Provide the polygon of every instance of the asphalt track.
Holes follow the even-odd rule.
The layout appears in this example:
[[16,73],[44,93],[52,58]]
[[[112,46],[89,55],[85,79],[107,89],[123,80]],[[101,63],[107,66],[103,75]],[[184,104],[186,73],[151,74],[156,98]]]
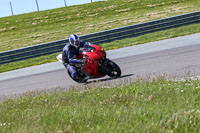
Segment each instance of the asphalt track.
[[[178,76],[180,78],[185,76],[189,74],[192,76],[200,75],[200,64],[199,60],[200,54],[200,34],[193,34],[195,35],[186,36],[168,40],[155,42],[142,45],[125,48],[112,51],[108,51],[108,56],[116,62],[120,67],[122,71],[122,77],[116,80],[112,80],[107,77],[99,81],[104,82],[117,82],[126,78],[134,78],[140,76],[144,77],[148,75],[161,75],[164,73],[170,77]],[[54,62],[56,63],[47,64],[31,68],[24,69],[0,74],[0,100],[20,94],[30,91],[49,89],[53,88],[58,87],[68,88],[73,85],[77,85],[77,83],[70,79],[64,67],[58,62]]]

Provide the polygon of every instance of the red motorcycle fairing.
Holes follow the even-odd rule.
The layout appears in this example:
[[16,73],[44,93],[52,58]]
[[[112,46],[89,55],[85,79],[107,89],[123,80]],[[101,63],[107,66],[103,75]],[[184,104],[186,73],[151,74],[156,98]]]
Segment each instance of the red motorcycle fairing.
[[80,59],[86,58],[88,59],[87,62],[84,67],[84,71],[90,75],[90,76],[94,77],[98,77],[98,78],[106,76],[106,75],[99,72],[99,63],[102,59],[106,57],[106,53],[102,47],[97,45],[89,44],[91,45],[88,45],[85,49],[84,47],[81,53],[78,57]]

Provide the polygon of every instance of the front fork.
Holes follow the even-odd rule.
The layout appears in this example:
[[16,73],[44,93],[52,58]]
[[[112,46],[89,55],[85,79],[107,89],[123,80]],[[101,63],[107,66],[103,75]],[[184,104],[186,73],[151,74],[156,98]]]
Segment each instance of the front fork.
[[107,75],[107,74],[111,72],[108,66],[108,65],[110,61],[110,60],[111,59],[105,58],[101,60],[99,64],[99,71],[102,73]]

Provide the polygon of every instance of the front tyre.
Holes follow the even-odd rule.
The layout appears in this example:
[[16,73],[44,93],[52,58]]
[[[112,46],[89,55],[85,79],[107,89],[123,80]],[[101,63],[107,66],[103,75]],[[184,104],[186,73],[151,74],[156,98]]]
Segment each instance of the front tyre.
[[107,74],[108,76],[115,79],[121,76],[121,70],[119,66],[114,62],[110,60],[109,61],[107,64],[108,69],[110,70]]

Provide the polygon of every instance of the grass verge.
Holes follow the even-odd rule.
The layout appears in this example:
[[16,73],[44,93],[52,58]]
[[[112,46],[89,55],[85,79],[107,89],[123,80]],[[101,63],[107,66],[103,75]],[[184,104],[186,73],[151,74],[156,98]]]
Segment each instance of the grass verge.
[[48,56],[43,56],[35,58],[25,60],[11,63],[0,65],[0,73],[3,72],[5,72],[9,71],[23,68],[27,67],[36,66],[42,64],[53,62],[57,61],[56,56],[60,53],[54,53],[56,54],[46,55]]
[[68,132],[141,132],[200,132],[200,85],[200,80],[191,81],[189,80],[180,82],[169,81],[162,79],[151,82],[149,81],[139,81],[133,84],[123,85],[116,87],[102,87],[96,88],[92,87],[82,90],[71,90],[67,92],[59,92],[43,93],[36,95],[32,93],[27,96],[23,96],[17,99],[11,99],[0,103],[0,132],[13,132],[17,133],[40,132],[53,132],[57,133]]
[[[133,38],[123,39],[125,40],[119,40],[109,43],[101,44],[105,49],[106,50],[116,49],[119,48],[136,45],[145,43],[150,42],[167,39],[175,37],[187,35],[191,34],[198,33],[200,32],[200,24],[192,24],[194,25],[185,26],[168,30],[157,32]],[[0,73],[8,71],[22,68],[27,67],[33,66],[46,63],[52,62],[56,61],[56,56],[60,53],[56,53],[51,55],[35,58],[31,59],[17,62],[5,64],[6,65],[0,65]]]

